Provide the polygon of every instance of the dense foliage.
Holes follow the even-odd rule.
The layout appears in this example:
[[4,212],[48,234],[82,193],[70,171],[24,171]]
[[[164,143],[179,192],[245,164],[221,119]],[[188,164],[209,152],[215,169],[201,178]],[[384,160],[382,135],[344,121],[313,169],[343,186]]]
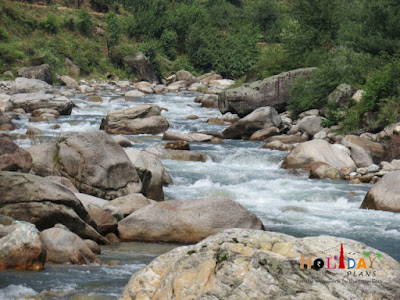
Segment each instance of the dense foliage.
[[[371,121],[368,126],[375,131],[398,119],[399,103],[400,2],[395,0],[178,0],[90,0],[91,8],[99,14],[81,7],[82,1],[65,1],[52,0],[52,6],[45,10],[26,7],[26,2],[0,2],[0,74],[15,67],[40,62],[49,63],[56,72],[65,72],[65,56],[71,59],[81,67],[83,77],[89,74],[101,76],[108,71],[123,76],[130,76],[125,73],[122,58],[139,50],[143,51],[154,65],[159,76],[166,76],[182,68],[198,74],[213,70],[226,77],[246,81],[261,79],[290,69],[313,66],[320,68],[311,81],[300,80],[295,86],[289,107],[294,115],[311,108],[326,108],[327,124],[340,124],[344,130],[351,131],[365,125],[366,113]],[[327,96],[342,82],[367,91],[360,103],[350,102],[344,107],[336,107],[326,102]],[[58,10],[57,5],[69,5],[71,10]],[[100,27],[105,33],[101,35],[94,33],[94,27]]]

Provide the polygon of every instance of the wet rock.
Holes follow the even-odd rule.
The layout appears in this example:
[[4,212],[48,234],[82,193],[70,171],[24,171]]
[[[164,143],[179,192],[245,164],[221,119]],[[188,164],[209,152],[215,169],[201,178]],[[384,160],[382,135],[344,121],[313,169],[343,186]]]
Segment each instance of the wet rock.
[[156,203],[140,209],[136,211],[118,223],[118,229],[121,240],[128,241],[169,242],[186,243],[192,243],[197,242],[226,228],[239,228],[264,229],[263,223],[256,216],[245,209],[238,203],[234,201],[226,199],[197,199],[195,200],[174,200]]
[[300,269],[299,264],[302,254],[307,260],[307,256],[321,251],[325,252],[324,257],[333,257],[339,253],[341,243],[343,243],[345,251],[355,253],[354,258],[358,260],[364,252],[373,253],[381,252],[362,243],[352,240],[328,236],[297,238],[279,233],[239,229],[229,229],[206,239],[195,245],[177,248],[156,258],[153,262],[132,276],[123,293],[121,300],[138,299],[305,299],[319,300],[326,299],[370,299],[372,294],[377,299],[396,299],[400,297],[399,283],[397,279],[400,275],[400,264],[384,253],[378,263],[374,263],[373,267],[376,272],[376,283],[367,284],[363,281],[356,281],[352,274],[340,269],[315,271]]
[[166,118],[162,116],[160,106],[145,104],[147,105],[142,105],[108,113],[105,118],[103,118],[100,128],[111,134],[156,134],[164,132],[169,128],[169,124]]
[[315,162],[317,163],[313,163],[310,167],[310,178],[313,179],[322,179],[326,178],[335,179],[344,179],[344,175],[341,171],[336,168],[332,167],[329,165],[325,163],[321,162]]
[[72,192],[62,185],[47,179],[33,175],[20,173],[8,172],[0,172],[0,203],[0,213],[16,219],[34,223],[39,230],[43,230],[52,227],[58,223],[64,224],[73,232],[84,238],[92,239],[101,243],[106,243],[105,239],[94,229],[96,225],[87,212],[81,203]]
[[165,149],[178,150],[190,150],[190,146],[188,142],[184,141],[171,141],[173,142],[169,142],[165,145]]
[[155,201],[145,197],[143,194],[135,193],[137,194],[132,194],[114,199],[105,205],[104,204],[103,209],[106,209],[110,207],[110,206],[118,208],[122,213],[125,218],[127,216],[139,209],[149,205],[155,203]]
[[143,185],[141,193],[148,198],[158,201],[162,201],[164,199],[163,186],[166,186],[172,183],[172,179],[160,160],[157,156],[152,154],[145,151],[129,149],[125,152],[136,169]]
[[77,88],[82,94],[93,93],[95,91],[94,88],[93,88],[88,85],[84,84],[77,87]]
[[7,115],[3,113],[3,112],[0,108],[0,131],[5,131],[12,130],[16,129],[16,127],[13,122],[9,119]]
[[123,58],[123,62],[135,75],[137,80],[143,80],[147,81],[151,83],[158,84],[159,80],[154,71],[153,67],[145,55],[140,51],[136,53],[131,55],[126,56]]
[[51,94],[46,94],[42,91],[40,92],[21,94],[16,94],[11,97],[6,106],[6,110],[11,111],[18,108],[22,108],[25,112],[30,113],[38,109],[49,109],[56,110],[61,115],[70,115],[72,110],[74,106],[73,102],[64,96],[55,95]]
[[76,80],[68,76],[65,75],[60,77],[61,80],[66,86],[70,88],[74,88],[74,89],[78,87],[78,84]]
[[207,161],[207,155],[197,151],[179,150],[167,150],[163,153],[162,158],[165,159],[175,160],[184,161],[205,162]]
[[120,146],[124,148],[129,147],[133,146],[132,145],[131,141],[125,137],[121,135],[117,135],[119,136],[114,136],[112,137]]
[[5,135],[0,135],[0,171],[6,171],[23,172],[28,173],[32,166],[32,158],[30,153],[16,145],[13,140],[9,137]]
[[46,261],[46,251],[40,239],[39,232],[33,224],[22,222],[13,222],[10,224],[5,226],[0,224],[0,229],[7,230],[6,228],[11,228],[10,233],[0,238],[0,270],[10,269],[27,270],[42,270]]
[[99,245],[94,241],[92,240],[87,239],[83,241],[85,242],[85,243],[91,251],[95,254],[101,254],[101,249]]
[[262,148],[273,150],[284,151],[290,151],[294,149],[295,147],[295,145],[291,144],[286,144],[279,141],[273,141],[265,144]]
[[146,94],[138,90],[131,90],[133,91],[129,91],[123,96],[128,97],[145,97],[146,95]]
[[231,125],[238,121],[240,118],[235,114],[229,112],[227,113],[226,113],[221,116],[211,118],[207,120],[207,123],[210,123],[224,125]]
[[276,127],[272,127],[265,129],[261,129],[255,132],[251,135],[250,140],[254,140],[263,141],[272,136],[278,135],[280,132],[278,128]]
[[165,132],[164,131],[163,138],[161,139],[166,140],[183,141],[190,142],[220,142],[213,136],[208,134],[200,133],[192,132],[194,133],[187,133],[171,131],[170,130]]
[[179,81],[186,81],[190,84],[197,82],[197,77],[196,77],[189,72],[185,70],[181,70],[176,73],[176,80]]
[[200,118],[196,115],[191,115],[185,118],[188,120],[196,120]]
[[307,68],[294,70],[270,77],[267,78],[261,81],[257,81],[249,84],[245,84],[239,87],[227,90],[220,94],[218,100],[221,113],[231,112],[240,116],[243,117],[260,107],[264,107],[269,106],[275,108],[279,111],[284,110],[290,97],[290,92],[294,83],[299,77],[304,76],[310,78],[316,70],[315,68]]
[[117,235],[113,233],[110,233],[106,235],[105,238],[112,244],[119,243],[120,241]]
[[19,76],[31,79],[37,79],[46,82],[51,85],[53,82],[52,73],[49,65],[47,64],[42,64],[44,65],[36,66],[19,68],[18,70],[18,74]]
[[201,106],[207,108],[218,108],[218,96],[214,95],[209,95],[209,96],[201,100]]
[[309,170],[312,164],[316,162],[322,162],[327,164],[337,169],[344,171],[355,166],[354,162],[351,158],[348,152],[344,149],[342,149],[323,140],[312,140],[300,144],[295,147],[286,157],[282,165],[282,168],[297,168],[302,169]]
[[96,206],[92,205],[88,205],[87,207],[87,211],[94,221],[96,223],[97,231],[104,236],[105,235],[109,233],[116,233],[117,231],[117,221],[111,213]]
[[395,212],[400,213],[400,171],[394,171],[389,173],[382,177],[380,181],[373,186],[365,197],[362,203],[360,208],[367,209],[371,209],[387,211]]
[[65,263],[86,265],[101,264],[101,263],[84,241],[77,235],[69,231],[58,228],[51,228],[40,232],[40,238],[44,245],[47,251],[47,262],[57,264],[61,264]]
[[173,83],[172,83],[167,86],[168,91],[173,92],[177,92],[187,87],[188,87],[189,83],[186,81],[177,81]]
[[282,121],[277,112],[274,108],[270,107],[262,107],[255,110],[251,113],[238,121],[223,131],[223,137],[230,139],[248,139],[252,134],[258,130],[262,129],[266,129],[272,127],[278,127],[281,125]]
[[383,159],[385,155],[385,150],[384,146],[380,144],[358,136],[352,135],[347,135],[342,139],[341,144],[347,147],[351,150],[351,157],[355,162],[357,167],[368,167],[374,163],[379,164]]

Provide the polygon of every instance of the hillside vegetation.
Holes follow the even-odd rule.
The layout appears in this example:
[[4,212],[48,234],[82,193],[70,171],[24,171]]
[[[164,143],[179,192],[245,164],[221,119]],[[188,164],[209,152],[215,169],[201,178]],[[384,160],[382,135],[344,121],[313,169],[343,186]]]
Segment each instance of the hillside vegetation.
[[[49,0],[45,3],[11,2],[2,0],[0,4],[0,75],[9,70],[16,74],[16,67],[44,63],[48,63],[56,73],[66,74],[65,57],[69,58],[80,67],[82,77],[103,77],[110,73],[129,78],[122,63],[123,57],[141,50],[148,56],[160,76],[167,76],[182,68],[197,74],[213,70],[227,78],[233,78],[241,82],[261,79],[290,69],[313,66],[320,68],[311,82],[299,81],[295,88],[289,107],[294,115],[309,109],[327,107],[328,125],[340,124],[344,131],[353,131],[366,124],[365,113],[372,112],[367,125],[371,131],[378,131],[389,123],[397,121],[400,111],[399,97],[400,91],[400,41],[400,2],[396,0],[241,0],[93,0],[87,1]],[[327,96],[342,82],[367,91],[360,102],[349,101],[345,106],[337,107],[327,103]],[[47,4],[41,8],[35,4]]]

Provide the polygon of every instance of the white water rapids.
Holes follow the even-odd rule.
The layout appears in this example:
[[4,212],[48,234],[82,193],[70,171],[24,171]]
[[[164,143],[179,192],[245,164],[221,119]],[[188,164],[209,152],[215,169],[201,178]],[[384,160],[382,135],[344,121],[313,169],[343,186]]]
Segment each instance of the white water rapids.
[[[224,144],[191,143],[191,149],[206,153],[210,157],[206,163],[163,160],[175,183],[163,189],[169,199],[191,199],[207,197],[226,197],[238,202],[261,218],[267,230],[287,233],[298,237],[314,235],[331,235],[353,239],[363,242],[388,254],[400,261],[400,225],[400,214],[378,211],[361,210],[359,207],[370,186],[365,184],[361,185],[352,185],[345,181],[307,179],[309,174],[302,172],[292,173],[286,170],[280,169],[280,164],[287,153],[262,149],[263,143],[257,142],[226,140]],[[0,272],[0,299],[18,299],[23,296],[34,299],[73,299],[74,296],[85,295],[94,299],[117,299],[131,274],[150,262],[156,256],[174,247],[173,245],[129,243],[103,247],[103,254],[98,257],[103,261],[118,260],[123,264],[113,267],[105,265],[97,267],[77,266],[47,266],[43,272],[28,272],[14,271]],[[221,131],[226,127],[205,122],[208,118],[220,115],[217,109],[201,108],[199,104],[193,102],[195,95],[191,94],[148,95],[144,98],[125,100],[123,96],[117,94],[114,87],[109,86],[99,92],[104,100],[103,104],[88,102],[85,95],[77,95],[72,99],[78,107],[74,108],[71,116],[64,116],[52,122],[28,123],[28,115],[15,122],[19,129],[11,133],[16,135],[25,133],[27,127],[35,127],[41,129],[45,134],[34,139],[33,143],[44,142],[58,137],[63,133],[97,130],[102,118],[107,112],[145,103],[151,103],[167,109],[163,114],[170,122],[170,130],[185,132],[198,131]],[[145,148],[160,144],[161,135],[154,137],[146,135],[134,136],[140,143],[134,144],[133,148]],[[18,139],[17,143],[24,147],[29,147],[32,141],[28,139]],[[198,120],[186,120],[189,115],[198,115]],[[50,129],[51,125],[60,125],[59,129]]]

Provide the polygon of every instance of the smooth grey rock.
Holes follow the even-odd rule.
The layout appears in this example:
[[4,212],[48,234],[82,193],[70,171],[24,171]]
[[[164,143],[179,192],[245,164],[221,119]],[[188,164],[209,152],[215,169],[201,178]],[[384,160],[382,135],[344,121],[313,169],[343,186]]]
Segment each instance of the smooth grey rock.
[[299,77],[305,76],[305,77],[310,78],[316,70],[316,68],[306,68],[294,70],[270,77],[266,78],[261,81],[257,81],[249,84],[245,84],[239,87],[227,90],[220,94],[218,100],[221,113],[231,112],[240,116],[243,117],[260,107],[270,106],[275,108],[279,111],[283,111],[286,107],[287,103],[290,98],[290,93],[293,85]]

